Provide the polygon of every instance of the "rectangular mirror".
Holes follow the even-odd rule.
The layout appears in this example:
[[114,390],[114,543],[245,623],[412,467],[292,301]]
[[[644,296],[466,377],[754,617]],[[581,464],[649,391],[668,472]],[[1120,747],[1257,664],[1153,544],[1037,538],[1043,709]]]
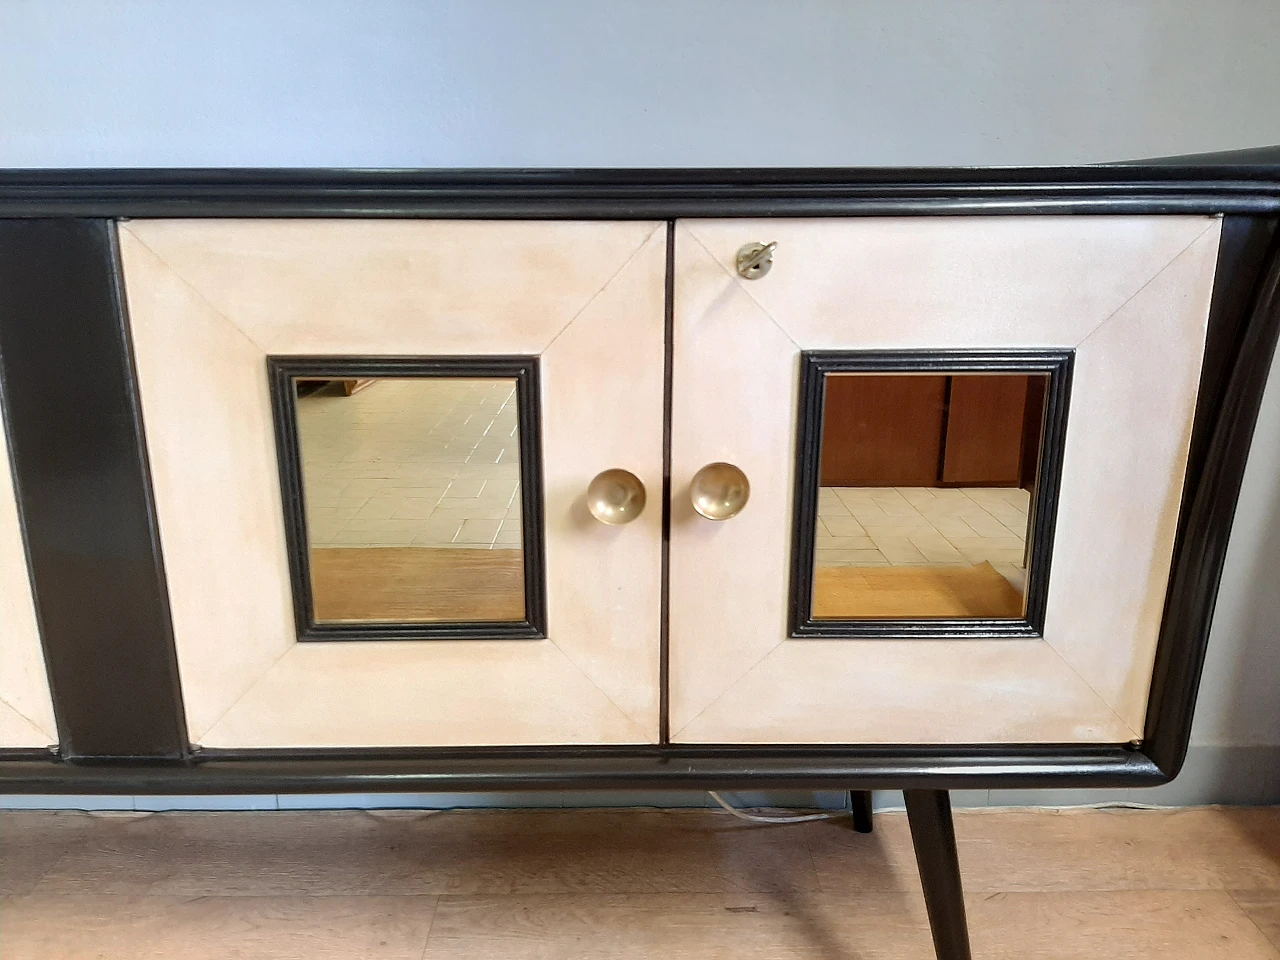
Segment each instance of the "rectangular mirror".
[[816,475],[816,497],[807,541],[797,555],[808,554],[806,618],[810,623],[868,621],[1027,621],[1035,563],[1047,563],[1047,541],[1036,553],[1037,506],[1043,502],[1047,426],[1060,439],[1062,423],[1049,420],[1052,390],[1054,418],[1066,415],[1054,372],[948,369],[941,358],[926,370],[814,370],[820,381],[808,409],[820,412],[820,434],[808,439],[817,463],[801,470]]
[[521,378],[517,376],[408,376],[353,369],[343,374],[289,371],[286,381],[295,417],[297,486],[302,516],[295,517],[295,606],[300,600],[300,636],[350,637],[364,627],[382,636],[469,636],[467,625],[485,625],[478,635],[494,635],[494,627],[529,625],[524,462],[521,423]]
[[814,618],[1022,617],[1025,607],[1029,518],[1039,459],[1046,376],[1022,374],[897,375],[837,374],[828,376],[823,429],[813,603]]

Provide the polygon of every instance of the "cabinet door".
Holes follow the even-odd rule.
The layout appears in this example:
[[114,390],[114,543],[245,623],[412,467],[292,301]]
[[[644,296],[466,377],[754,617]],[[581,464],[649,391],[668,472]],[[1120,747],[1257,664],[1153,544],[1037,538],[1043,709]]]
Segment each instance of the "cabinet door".
[[[1123,742],[1140,737],[1180,502],[1219,234],[1219,221],[1205,217],[926,218],[680,221],[676,230],[670,558],[670,727],[674,743],[868,743]],[[903,438],[918,428],[912,404],[925,402],[929,378],[950,377],[953,400],[966,407],[946,448],[955,481],[845,488],[827,468],[822,413],[859,378],[916,377],[917,395],[872,426]],[[771,272],[752,281],[737,276],[735,254],[752,241],[778,241]]]
[[[658,736],[661,537],[663,402],[665,226],[653,222],[134,221],[119,228],[124,276],[189,733],[193,742],[223,748],[608,743],[652,743]],[[585,492],[598,473],[625,469],[652,494],[649,506],[624,525],[604,525],[590,514]]]

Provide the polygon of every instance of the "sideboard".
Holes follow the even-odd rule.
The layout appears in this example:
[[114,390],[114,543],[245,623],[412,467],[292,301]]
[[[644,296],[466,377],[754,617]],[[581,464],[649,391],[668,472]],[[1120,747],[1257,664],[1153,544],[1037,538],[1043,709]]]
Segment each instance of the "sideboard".
[[969,956],[948,790],[963,788],[1145,786],[1168,782],[1181,768],[1241,477],[1280,325],[1280,152],[1264,150],[1145,163],[1038,169],[564,170],[432,171],[210,170],[7,171],[0,174],[0,368],[5,438],[0,484],[0,790],[15,793],[194,793],[776,788],[904,791],[939,957]]

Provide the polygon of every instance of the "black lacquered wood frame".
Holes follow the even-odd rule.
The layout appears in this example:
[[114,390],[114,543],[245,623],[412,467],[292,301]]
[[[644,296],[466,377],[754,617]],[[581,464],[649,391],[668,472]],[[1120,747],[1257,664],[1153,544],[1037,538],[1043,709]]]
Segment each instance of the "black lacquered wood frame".
[[[537,356],[479,356],[454,357],[388,357],[268,356],[267,362],[285,525],[295,625],[299,641],[514,639],[546,638],[546,590],[539,368]],[[296,379],[301,377],[323,379],[433,378],[511,380],[516,384],[525,613],[524,620],[495,621],[385,622],[332,622],[315,620],[300,443],[298,432]]]
[[113,225],[103,220],[8,220],[0,220],[0,389],[17,501],[62,756],[179,758],[186,753],[186,729],[157,524]]
[[[14,338],[57,337],[98,345],[61,358],[67,383],[91,374],[105,360],[130,370],[127,338],[105,332],[124,329],[118,270],[95,273],[94,259],[113,251],[111,220],[132,217],[384,217],[666,219],[684,217],[1200,214],[1225,216],[1183,500],[1143,740],[1129,744],[1054,744],[572,747],[372,750],[194,750],[185,743],[172,649],[161,557],[133,379],[95,395],[104,422],[133,424],[122,443],[101,447],[97,463],[74,459],[49,463],[57,484],[35,493],[47,474],[30,447],[13,440],[14,469],[28,556],[59,556],[65,542],[47,524],[31,523],[33,495],[76,510],[87,524],[76,547],[111,581],[112,552],[127,544],[142,567],[158,572],[127,595],[150,626],[142,646],[124,642],[121,670],[95,671],[91,658],[113,650],[115,633],[86,615],[84,632],[44,630],[63,755],[27,750],[0,751],[0,791],[37,793],[192,793],[546,789],[912,788],[921,789],[1144,786],[1167,782],[1182,767],[1225,552],[1253,429],[1280,327],[1280,149],[1136,164],[1049,169],[474,171],[0,171],[0,219],[38,221],[30,228],[51,238],[81,217],[95,243],[51,267],[0,244],[6,270],[28,270],[29,282],[0,290],[0,349],[7,395],[53,370],[52,359],[10,349]],[[8,434],[57,438],[71,428],[62,407],[5,403]],[[79,587],[83,569],[32,563],[37,603]],[[101,308],[71,316],[52,308],[54,283],[86,285]],[[156,721],[122,726],[108,744],[89,737],[94,712],[75,703]],[[141,506],[126,521],[83,508],[86,492]],[[113,521],[136,531],[117,543],[110,534]],[[60,673],[53,663],[85,664]]]
[[1072,167],[987,168],[453,169],[423,170],[313,169],[124,169],[12,170],[0,172],[0,216],[132,218],[195,217],[295,217],[654,220],[693,217],[1135,214],[1225,214],[1272,217],[1280,213],[1280,146],[1230,154]]
[[[1042,637],[1066,432],[1074,349],[1036,349],[855,351],[808,351],[801,353],[788,624],[792,638],[922,638],[937,639]],[[1035,492],[1024,616],[1017,618],[814,618],[812,614],[815,572],[815,548],[827,375],[851,373],[876,374],[1042,374],[1048,377]]]

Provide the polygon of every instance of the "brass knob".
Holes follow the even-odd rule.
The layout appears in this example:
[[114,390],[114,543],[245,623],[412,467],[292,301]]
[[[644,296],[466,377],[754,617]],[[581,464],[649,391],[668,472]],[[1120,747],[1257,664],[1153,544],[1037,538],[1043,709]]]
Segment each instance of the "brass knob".
[[734,465],[722,462],[707,464],[695,474],[690,484],[690,496],[695,511],[706,519],[717,521],[727,520],[739,514],[747,503],[750,492],[750,484],[744,473]]
[[738,274],[744,279],[753,280],[763,277],[770,271],[773,260],[773,253],[777,245],[775,241],[770,243],[754,242],[743,245],[737,252],[735,263]]
[[642,481],[632,473],[624,469],[616,468],[603,471],[592,480],[587,489],[587,507],[594,518],[607,525],[622,525],[632,521],[642,513],[646,500],[646,494]]

